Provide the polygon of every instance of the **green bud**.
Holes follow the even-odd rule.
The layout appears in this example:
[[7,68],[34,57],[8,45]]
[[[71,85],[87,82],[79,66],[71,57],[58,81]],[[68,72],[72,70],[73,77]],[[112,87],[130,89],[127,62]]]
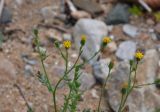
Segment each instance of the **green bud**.
[[121,92],[124,96],[127,92],[127,88],[122,88],[121,91]]
[[36,36],[38,36],[38,29],[34,29],[33,31]]
[[58,41],[54,41],[56,42],[54,43],[56,47],[56,48],[60,48],[59,42]]
[[109,68],[110,71],[114,66],[114,63],[111,61],[108,66]]

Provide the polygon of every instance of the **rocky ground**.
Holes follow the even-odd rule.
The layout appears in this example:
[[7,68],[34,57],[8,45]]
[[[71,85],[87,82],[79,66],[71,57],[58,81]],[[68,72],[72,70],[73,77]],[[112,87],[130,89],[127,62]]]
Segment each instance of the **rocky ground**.
[[[129,12],[130,5],[122,3],[106,2],[108,0],[104,0],[100,3],[91,2],[89,7],[86,0],[86,4],[77,0],[72,0],[74,6],[78,7],[76,11],[68,10],[70,7],[65,10],[59,0],[5,0],[5,5],[0,22],[0,112],[27,112],[27,108],[25,100],[21,94],[20,89],[25,97],[27,102],[35,109],[35,112],[51,112],[53,107],[52,96],[48,93],[47,88],[42,85],[38,80],[36,76],[37,72],[41,67],[38,56],[34,49],[33,40],[34,37],[32,31],[34,28],[38,28],[42,47],[46,48],[49,56],[45,62],[45,65],[54,86],[64,70],[64,63],[58,50],[54,47],[53,42],[56,40],[63,43],[63,40],[71,40],[73,43],[72,48],[69,50],[70,54],[70,58],[69,67],[73,64],[77,57],[80,37],[83,34],[87,35],[87,42],[84,48],[84,52],[80,61],[84,61],[82,59],[87,59],[99,49],[101,40],[105,36],[110,36],[113,40],[106,49],[103,50],[99,56],[95,58],[88,64],[84,67],[82,76],[81,77],[81,90],[84,92],[78,106],[78,112],[80,112],[85,108],[91,108],[92,110],[96,109],[98,103],[100,92],[100,85],[104,80],[108,73],[108,69],[106,65],[112,60],[114,60],[115,64],[114,70],[112,72],[108,87],[103,99],[102,108],[103,112],[113,112],[117,110],[120,99],[120,90],[122,83],[126,81],[129,68],[128,67],[128,60],[133,59],[134,54],[139,48],[145,52],[145,56],[139,66],[137,74],[137,84],[142,84],[155,81],[154,80],[160,77],[160,22],[156,21],[154,17],[147,14],[140,16],[135,16]],[[128,112],[159,112],[160,106],[160,91],[159,86],[149,86],[144,88],[135,89],[127,101],[130,111]],[[63,103],[64,94],[68,91],[63,81],[58,90],[57,97],[58,104],[60,107]]]

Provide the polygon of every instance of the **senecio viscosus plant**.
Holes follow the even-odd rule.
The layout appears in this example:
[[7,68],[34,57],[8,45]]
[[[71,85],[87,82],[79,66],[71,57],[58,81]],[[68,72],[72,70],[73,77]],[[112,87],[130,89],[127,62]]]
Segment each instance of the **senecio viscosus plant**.
[[[60,53],[65,63],[65,69],[64,73],[60,79],[58,81],[55,86],[52,85],[46,69],[44,63],[44,62],[48,56],[46,50],[40,46],[40,42],[38,34],[38,30],[34,30],[34,36],[35,34],[34,43],[36,46],[36,50],[39,55],[42,67],[42,72],[39,71],[37,76],[39,80],[43,85],[47,87],[51,95],[52,93],[53,105],[53,112],[77,112],[77,108],[78,102],[79,101],[81,97],[80,86],[79,78],[81,74],[80,69],[81,71],[82,67],[96,56],[112,41],[110,37],[104,37],[102,41],[101,48],[96,52],[89,59],[82,62],[83,63],[78,63],[79,60],[83,52],[83,47],[85,46],[87,38],[86,35],[82,35],[81,38],[79,51],[77,59],[71,67],[68,67],[68,65],[69,59],[68,61],[69,55],[68,51],[71,47],[72,43],[68,40],[64,41],[62,45],[57,40],[54,44]],[[121,92],[122,95],[119,107],[117,111],[119,112],[123,112],[125,110],[126,106],[126,102],[129,95],[130,95],[134,88],[142,87],[143,86],[155,84],[159,84],[160,80],[156,80],[155,82],[146,84],[138,85],[137,86],[135,82],[136,78],[136,73],[138,66],[139,62],[143,59],[144,55],[141,51],[137,51],[135,54],[135,59],[130,61],[130,70],[128,82],[124,83]],[[56,95],[58,86],[63,81],[67,82],[67,87],[68,85],[69,90],[68,94],[64,96],[64,102],[63,106],[59,107],[57,105]],[[97,109],[92,112],[102,112],[101,109],[101,102],[104,91],[108,80],[111,74],[111,70],[113,69],[114,65],[112,61],[107,65],[109,69],[109,71],[108,76],[107,76],[105,81],[101,88],[101,92],[99,100],[99,102],[97,105]],[[69,73],[74,70],[74,75],[73,79],[69,79]],[[89,109],[84,109],[83,112],[90,112],[93,110]],[[30,109],[29,107],[28,112],[34,112],[34,111],[31,107]]]

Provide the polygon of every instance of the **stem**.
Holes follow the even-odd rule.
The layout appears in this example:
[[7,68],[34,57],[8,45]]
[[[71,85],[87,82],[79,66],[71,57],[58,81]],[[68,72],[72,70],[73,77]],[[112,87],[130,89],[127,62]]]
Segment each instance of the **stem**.
[[101,89],[101,93],[100,98],[98,105],[98,112],[100,112],[100,109],[102,97],[105,87],[110,75],[110,71],[111,71],[110,69],[107,77],[105,80],[105,83],[103,85]]
[[77,59],[76,60],[74,64],[67,72],[67,74],[71,72],[75,67],[78,62],[79,59],[82,53],[82,45],[79,50],[79,54]]
[[[79,54],[78,57],[75,62],[73,66],[66,72],[67,74],[71,72],[75,67],[78,62],[79,59],[82,53],[82,47],[84,46],[81,46],[79,50]],[[64,107],[62,112],[66,112],[67,110],[67,109],[69,102],[70,97],[72,92],[72,88],[70,88],[70,91],[67,98],[66,103]],[[75,73],[72,83],[74,82],[76,77],[76,73]]]
[[131,88],[129,87],[128,87],[126,96],[125,96],[123,101],[122,104],[120,112],[123,112],[125,104],[129,95],[132,91],[134,88],[136,80],[137,70],[138,65],[138,61],[137,60],[135,71],[134,79],[133,80],[133,84]]
[[81,64],[79,65],[83,66],[84,65],[94,58],[101,50],[101,48],[99,51],[95,52],[95,53],[92,57],[85,61]]
[[52,94],[53,96],[53,100],[54,104],[55,112],[57,112],[56,98],[56,92],[58,87],[62,80],[64,80],[64,78],[65,78],[67,74],[66,74],[68,67],[68,52],[66,48],[66,57],[63,55],[65,58],[64,57],[65,61],[65,71],[63,77],[59,79],[59,80],[56,85]]
[[139,88],[140,87],[153,85],[158,83],[152,82],[154,83],[150,83],[138,85],[134,86],[134,88]]
[[71,95],[72,89],[70,89],[68,97],[67,96],[66,104],[65,104],[63,109],[62,112],[66,112],[67,111],[68,103],[69,105],[69,100]]
[[122,95],[120,105],[118,111],[119,112],[121,112],[122,104],[124,96],[122,93]]

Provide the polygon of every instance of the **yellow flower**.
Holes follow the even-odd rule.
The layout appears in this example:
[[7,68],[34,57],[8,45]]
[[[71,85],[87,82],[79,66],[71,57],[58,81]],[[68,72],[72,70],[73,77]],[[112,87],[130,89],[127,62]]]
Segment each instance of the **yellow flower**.
[[87,39],[86,35],[82,35],[81,38],[82,41],[86,41],[86,37]]
[[87,36],[86,38],[86,35],[82,35],[81,38],[81,45],[83,46],[85,44]]
[[112,41],[110,37],[104,37],[103,40],[103,45],[106,45]]
[[126,88],[124,89],[128,88],[128,84],[129,83],[126,82],[122,83],[122,88]]
[[63,46],[67,49],[69,49],[71,46],[71,41],[67,41],[69,40],[63,42]]
[[144,54],[142,52],[138,51],[135,53],[135,57],[139,62],[144,56]]

